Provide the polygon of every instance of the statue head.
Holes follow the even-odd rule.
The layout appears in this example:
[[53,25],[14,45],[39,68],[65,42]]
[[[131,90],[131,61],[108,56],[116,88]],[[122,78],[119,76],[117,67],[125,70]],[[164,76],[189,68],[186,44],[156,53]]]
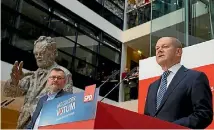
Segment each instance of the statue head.
[[56,43],[54,39],[50,37],[42,36],[40,36],[34,43],[34,55],[36,59],[37,65],[40,68],[44,68],[44,69],[49,67],[53,65],[55,61],[56,55],[57,57],[57,52]]

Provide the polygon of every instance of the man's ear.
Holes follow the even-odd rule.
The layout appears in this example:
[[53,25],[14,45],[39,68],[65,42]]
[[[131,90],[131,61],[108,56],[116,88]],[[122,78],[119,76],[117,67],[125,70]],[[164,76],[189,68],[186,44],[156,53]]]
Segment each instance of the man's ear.
[[179,56],[182,56],[182,48],[177,48],[176,54]]

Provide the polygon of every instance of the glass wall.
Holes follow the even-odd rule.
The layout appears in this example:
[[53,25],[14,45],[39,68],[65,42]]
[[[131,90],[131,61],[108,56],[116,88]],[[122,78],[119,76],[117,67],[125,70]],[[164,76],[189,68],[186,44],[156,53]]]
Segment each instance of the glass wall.
[[14,8],[15,10],[16,6],[18,0],[1,0],[1,4],[2,3],[7,6],[11,8]]
[[78,43],[91,50],[97,52],[98,51],[98,47],[99,43],[96,39],[92,38],[89,36],[88,36],[84,33],[78,32],[78,34],[77,43]]
[[169,36],[177,38],[181,41],[184,47],[189,46],[207,41],[213,39],[213,29],[212,24],[213,26],[212,15],[212,9],[211,5],[212,4],[207,1],[201,0],[171,0],[167,2],[166,1],[164,2],[160,0],[156,0],[152,2],[151,3],[152,7],[151,16],[152,20],[151,21],[150,48],[150,55],[153,56],[155,55],[155,45],[158,39],[165,36]]
[[87,62],[82,60],[76,59],[75,58],[75,63],[74,67],[76,72],[83,75],[88,76],[91,78],[95,77],[95,71],[96,67],[90,64],[87,64]]
[[211,33],[211,28],[209,8],[209,3],[207,2],[198,0],[194,3],[191,3],[192,6],[190,6],[191,8],[190,7],[189,26],[190,30],[189,31],[189,40],[188,46],[200,43],[211,39],[212,38]]
[[53,16],[50,21],[49,27],[52,29],[56,32],[61,33],[59,34],[63,35],[68,38],[72,40],[73,41],[75,41],[76,35],[76,29],[69,23],[68,23],[61,19],[61,17],[55,16]]
[[210,19],[211,23],[211,34],[213,39],[214,37],[214,1],[213,0],[209,0],[209,5],[210,9],[209,7],[210,12],[210,16],[211,20]]
[[183,46],[188,46],[203,42],[209,40],[213,38],[213,20],[214,15],[213,0],[155,0],[141,0],[135,1],[131,0],[127,0],[126,12],[127,18],[127,29],[143,24],[147,22],[151,22],[151,33],[150,40],[151,44],[150,49],[150,55],[153,56],[154,54],[154,46],[159,38],[165,36],[170,36],[178,38],[185,45]]
[[112,50],[110,47],[103,44],[101,44],[100,47],[100,54],[105,57],[113,61],[114,62],[119,64],[120,60],[119,58],[120,58],[119,54],[120,56],[119,52]]
[[86,6],[102,17],[104,18],[122,30],[123,30],[124,11],[125,5],[125,0],[77,0],[79,1]]
[[187,0],[179,0],[179,2],[177,2],[173,0],[167,1],[169,2],[163,2],[158,0],[151,3],[152,7],[152,18],[151,23],[150,46],[151,48],[150,55],[153,56],[155,55],[155,46],[158,39],[165,36],[175,37],[179,39],[182,43],[186,44],[185,41],[185,17],[185,10],[180,8],[184,8],[184,2]]
[[[1,32],[2,34],[1,38],[2,48],[2,61],[4,61],[13,64],[15,60],[24,61],[24,68],[30,70],[36,70],[37,68],[33,52],[34,42],[38,37],[43,35],[55,38],[57,44],[58,52],[57,63],[67,68],[73,74],[74,86],[84,89],[86,85],[97,84],[98,87],[104,78],[109,76],[114,69],[120,70],[120,58],[121,42],[115,39],[93,25],[89,23],[80,17],[67,10],[59,5],[55,1],[51,0],[47,3],[42,0],[2,0],[1,5],[2,13],[2,28]],[[117,0],[119,1],[111,1],[115,5],[123,1]],[[79,79],[81,79],[86,82],[79,82]],[[119,19],[121,14],[117,14]],[[117,15],[115,12],[111,14]],[[119,76],[117,81],[119,83]],[[10,51],[10,56],[8,53]],[[117,100],[116,98],[112,100]]]

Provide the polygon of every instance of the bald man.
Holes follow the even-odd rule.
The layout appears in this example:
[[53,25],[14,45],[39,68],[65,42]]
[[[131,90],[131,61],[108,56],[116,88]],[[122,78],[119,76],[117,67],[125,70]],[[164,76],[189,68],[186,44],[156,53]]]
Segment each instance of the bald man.
[[207,127],[211,123],[213,119],[212,96],[211,90],[209,84],[207,77],[203,72],[192,70],[186,68],[180,64],[182,53],[182,46],[181,42],[177,39],[170,37],[164,37],[159,39],[156,45],[156,59],[157,63],[162,67],[163,73],[159,79],[151,84],[148,90],[144,114],[170,122],[190,128],[195,129],[202,129]]

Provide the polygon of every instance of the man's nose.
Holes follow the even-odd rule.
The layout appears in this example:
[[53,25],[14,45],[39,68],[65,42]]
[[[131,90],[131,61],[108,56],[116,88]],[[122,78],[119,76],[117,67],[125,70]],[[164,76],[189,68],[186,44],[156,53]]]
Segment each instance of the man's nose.
[[55,82],[58,80],[56,76],[53,80]]
[[160,47],[157,51],[158,53],[162,53],[163,51],[162,47],[161,49]]

